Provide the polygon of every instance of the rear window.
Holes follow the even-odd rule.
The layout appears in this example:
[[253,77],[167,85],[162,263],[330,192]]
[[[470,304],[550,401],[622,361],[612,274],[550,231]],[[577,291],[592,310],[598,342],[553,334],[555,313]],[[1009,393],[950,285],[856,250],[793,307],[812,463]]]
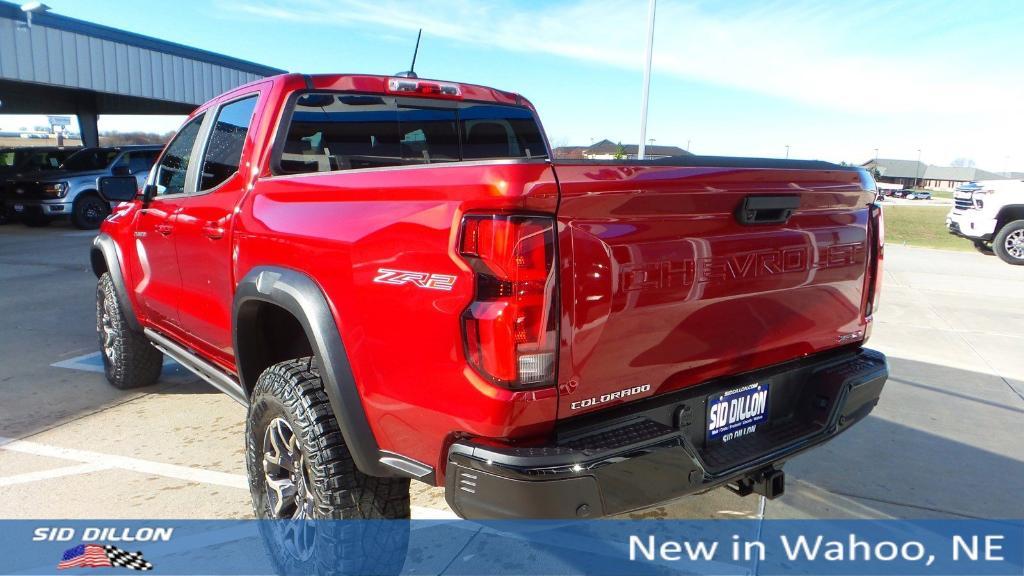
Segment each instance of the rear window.
[[277,172],[288,174],[409,165],[453,162],[467,160],[525,158],[547,158],[547,152],[540,130],[531,112],[523,107],[378,96],[329,93],[304,94],[295,101],[283,145],[277,156]]

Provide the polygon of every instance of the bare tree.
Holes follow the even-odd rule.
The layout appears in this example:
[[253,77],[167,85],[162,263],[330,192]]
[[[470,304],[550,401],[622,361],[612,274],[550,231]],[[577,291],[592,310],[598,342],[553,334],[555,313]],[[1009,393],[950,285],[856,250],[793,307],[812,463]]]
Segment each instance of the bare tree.
[[144,144],[165,144],[174,134],[174,132],[169,132],[162,134],[138,131],[132,132],[104,132],[100,134],[100,141],[102,145],[109,146]]

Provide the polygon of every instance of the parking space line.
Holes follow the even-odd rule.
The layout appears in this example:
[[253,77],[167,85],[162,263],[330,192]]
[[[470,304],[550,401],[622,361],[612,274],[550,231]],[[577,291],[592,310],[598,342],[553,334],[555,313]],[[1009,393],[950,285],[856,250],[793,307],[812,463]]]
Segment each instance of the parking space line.
[[109,467],[166,477],[192,482],[247,489],[248,484],[244,475],[213,471],[179,465],[163,463],[128,457],[76,449],[52,446],[35,442],[0,437],[0,450],[10,451],[87,463],[105,465]]
[[[34,475],[37,477],[11,483],[20,483],[68,475],[84,474],[101,470],[114,468],[197,483],[210,484],[241,489],[248,489],[248,482],[245,475],[221,472],[90,451],[53,446],[31,441],[0,437],[0,450],[81,462],[84,465],[61,468],[53,470],[0,478],[0,486],[8,484],[4,482]],[[412,518],[419,519],[444,520],[458,518],[451,511],[415,506],[411,506]],[[47,472],[54,474],[60,471],[67,471],[63,474],[45,476]]]
[[105,470],[112,469],[109,465],[97,463],[86,463],[77,465],[14,475],[4,477],[0,477],[0,486],[9,486],[26,483],[30,483],[38,481],[85,474]]

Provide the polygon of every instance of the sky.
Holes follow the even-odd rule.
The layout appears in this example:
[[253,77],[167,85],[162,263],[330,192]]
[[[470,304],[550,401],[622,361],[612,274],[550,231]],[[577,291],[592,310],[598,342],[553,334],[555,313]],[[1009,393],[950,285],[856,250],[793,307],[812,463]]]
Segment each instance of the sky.
[[[681,146],[699,154],[775,157],[793,157],[860,163],[875,157],[920,159],[942,165],[963,157],[990,171],[1024,170],[1024,0],[728,1],[658,0],[647,136],[657,144]],[[392,74],[408,68],[418,27],[424,30],[416,68],[421,77],[482,84],[521,93],[536,105],[552,145],[585,145],[604,138],[625,143],[638,143],[647,16],[646,0],[416,0],[225,0],[158,2],[122,0],[46,0],[55,12],[292,71]],[[102,118],[100,129],[174,130],[181,118]]]

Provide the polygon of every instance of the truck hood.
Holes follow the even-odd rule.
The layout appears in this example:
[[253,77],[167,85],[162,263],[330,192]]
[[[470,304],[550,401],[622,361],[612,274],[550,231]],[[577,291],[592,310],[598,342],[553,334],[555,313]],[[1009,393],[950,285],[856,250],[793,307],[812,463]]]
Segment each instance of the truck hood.
[[31,172],[11,175],[6,177],[7,181],[16,182],[37,183],[66,181],[70,179],[80,178],[97,177],[103,176],[109,173],[105,170],[83,171],[70,171],[57,169],[39,172]]

